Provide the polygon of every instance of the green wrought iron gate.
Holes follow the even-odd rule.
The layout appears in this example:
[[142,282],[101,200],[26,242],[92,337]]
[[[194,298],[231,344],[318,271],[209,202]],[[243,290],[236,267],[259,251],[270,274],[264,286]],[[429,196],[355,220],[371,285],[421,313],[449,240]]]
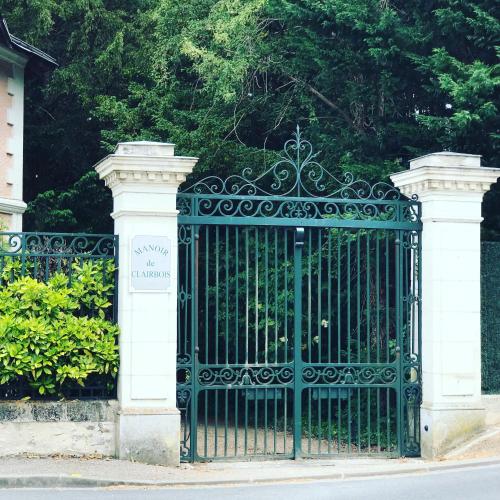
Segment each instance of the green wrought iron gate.
[[181,457],[186,461],[257,457],[313,457],[337,455],[365,455],[410,456],[419,455],[420,355],[420,202],[406,198],[390,185],[379,183],[372,186],[347,174],[341,181],[322,169],[309,143],[302,139],[298,130],[293,140],[288,141],[278,162],[253,181],[249,170],[222,180],[213,176],[193,184],[178,195],[179,225],[177,403],[182,415]]

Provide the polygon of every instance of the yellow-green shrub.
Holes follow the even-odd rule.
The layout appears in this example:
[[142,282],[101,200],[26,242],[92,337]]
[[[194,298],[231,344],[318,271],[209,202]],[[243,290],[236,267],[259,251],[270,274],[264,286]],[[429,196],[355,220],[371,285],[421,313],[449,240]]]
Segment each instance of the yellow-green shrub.
[[83,386],[88,376],[93,374],[115,376],[118,370],[119,359],[116,339],[118,327],[107,319],[114,287],[113,279],[103,281],[103,266],[106,266],[104,273],[111,277],[114,270],[112,262],[96,261],[72,266],[71,279],[62,273],[56,273],[45,283],[29,277],[19,277],[9,283],[4,281],[0,289],[0,384],[7,384],[22,378],[41,394],[59,394],[65,383],[75,382]]

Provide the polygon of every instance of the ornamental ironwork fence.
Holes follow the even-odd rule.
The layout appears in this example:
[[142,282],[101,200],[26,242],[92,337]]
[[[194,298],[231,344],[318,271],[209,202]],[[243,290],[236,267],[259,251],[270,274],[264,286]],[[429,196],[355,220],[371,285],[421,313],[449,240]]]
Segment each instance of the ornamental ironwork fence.
[[[100,317],[103,321],[117,323],[117,308],[118,240],[118,236],[103,234],[29,232],[0,232],[0,293],[27,277],[45,284],[55,283],[58,278],[69,287],[86,287],[88,282],[103,284],[95,289],[95,297],[80,305],[72,314],[76,317],[87,318]],[[116,388],[115,377],[110,374],[91,374],[85,380],[83,384],[67,380],[56,393],[51,394],[47,393],[41,394],[39,390],[22,377],[0,384],[0,399],[20,399],[24,398],[41,399],[107,399],[116,397]],[[7,342],[5,333],[0,327],[0,344]],[[27,313],[21,313],[23,304],[19,302],[19,317],[25,317]],[[13,360],[0,360],[4,365],[13,364]],[[99,290],[106,290],[100,297]],[[28,289],[22,293],[29,293]],[[92,295],[91,288],[88,294]]]

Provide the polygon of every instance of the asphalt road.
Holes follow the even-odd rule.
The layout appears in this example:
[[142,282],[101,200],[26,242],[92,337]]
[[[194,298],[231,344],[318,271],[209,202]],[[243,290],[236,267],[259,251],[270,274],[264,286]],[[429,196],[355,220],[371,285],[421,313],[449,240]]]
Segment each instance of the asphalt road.
[[399,476],[388,476],[383,478],[342,481],[323,481],[303,483],[282,483],[273,485],[216,488],[148,489],[118,489],[108,490],[86,489],[0,490],[0,500],[81,500],[85,499],[100,500],[245,500],[291,500],[296,498],[307,500],[370,500],[374,499],[389,500],[500,500],[500,465],[493,466],[477,467],[416,475]]

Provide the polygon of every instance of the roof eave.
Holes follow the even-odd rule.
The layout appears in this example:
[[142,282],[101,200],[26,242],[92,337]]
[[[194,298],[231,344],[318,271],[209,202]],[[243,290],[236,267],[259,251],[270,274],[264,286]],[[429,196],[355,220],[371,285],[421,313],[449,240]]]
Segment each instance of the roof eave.
[[57,62],[53,57],[37,48],[31,45],[12,35],[11,36],[11,40],[14,50],[18,50],[26,54],[30,57],[35,57],[41,60],[46,64],[56,67],[59,66]]
[[6,21],[2,16],[0,24],[0,34],[2,37],[4,42],[10,50],[19,52],[31,59],[35,59],[44,66],[53,67],[58,67],[58,63],[52,56],[31,45],[10,33]]

